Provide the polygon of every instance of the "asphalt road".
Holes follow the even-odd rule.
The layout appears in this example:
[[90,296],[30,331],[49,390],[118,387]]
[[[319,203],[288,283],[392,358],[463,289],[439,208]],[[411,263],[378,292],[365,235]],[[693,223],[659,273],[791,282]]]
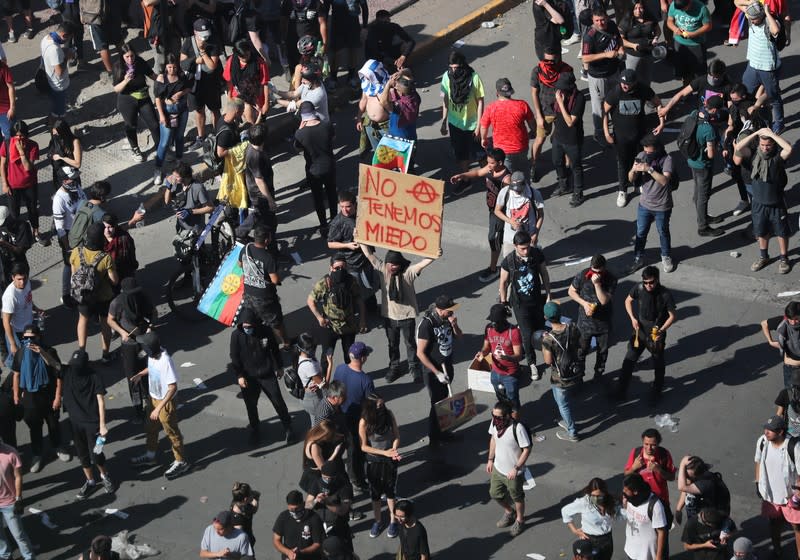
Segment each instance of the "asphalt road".
[[[722,473],[732,493],[732,517],[753,541],[764,546],[768,536],[751,486],[753,446],[781,385],[780,357],[763,342],[757,321],[780,313],[787,300],[777,298],[778,292],[794,289],[796,272],[780,277],[773,265],[755,275],[748,270],[758,251],[743,235],[749,217],[729,217],[738,197],[726,175],[717,175],[710,211],[726,214],[727,235],[711,240],[696,237],[690,182],[684,181],[677,193],[672,229],[676,271],[662,279],[677,299],[679,320],[669,334],[666,394],[657,409],[646,405],[647,384],[652,378],[650,359],[642,360],[626,406],[613,407],[598,388],[588,385],[572,405],[583,439],[574,445],[555,438],[557,412],[546,379],[522,390],[525,419],[548,439],[535,445],[529,464],[538,484],[528,495],[527,530],[515,540],[493,526],[501,511],[488,499],[488,478],[484,471],[491,394],[479,393],[480,416],[458,431],[459,440],[434,453],[426,445],[427,394],[406,376],[389,386],[384,381],[387,360],[384,332],[374,327],[363,339],[377,350],[366,366],[399,421],[404,461],[400,469],[399,494],[414,499],[429,534],[434,558],[520,558],[535,551],[552,560],[569,556],[572,537],[560,521],[559,508],[594,475],[604,477],[619,492],[623,464],[643,429],[654,426],[654,415],[668,413],[680,419],[678,433],[665,432],[665,444],[677,462],[683,454],[699,454]],[[163,286],[174,266],[169,242],[174,224],[162,214],[154,213],[145,228],[135,230],[143,286],[160,302],[165,321],[159,332],[180,370],[179,415],[194,469],[181,479],[166,482],[159,468],[141,472],[128,468],[127,459],[143,450],[143,434],[126,420],[127,389],[120,383],[121,365],[97,366],[110,388],[109,470],[121,486],[115,498],[98,493],[82,503],[73,498],[82,480],[78,462],[48,464],[39,474],[25,476],[25,504],[46,512],[57,529],[47,528],[33,513],[24,522],[44,559],[75,557],[97,533],[113,534],[126,528],[161,551],[164,558],[188,558],[196,555],[203,530],[217,511],[228,507],[233,480],[246,480],[262,492],[262,505],[254,523],[259,558],[277,558],[270,544],[272,523],[300,477],[301,446],[280,444],[282,429],[268,404],[262,404],[267,443],[254,449],[246,444],[245,411],[231,376],[226,372],[229,332],[212,322],[186,324],[164,310]],[[587,202],[578,209],[569,209],[566,198],[546,200],[546,220],[541,239],[549,262],[555,298],[567,302],[566,287],[581,265],[567,264],[603,251],[612,270],[621,271],[630,261],[636,201],[621,210],[615,206],[614,155],[600,152],[587,139]],[[466,336],[456,344],[456,390],[466,387],[466,365],[479,347],[488,308],[496,299],[496,284],[485,286],[476,280],[488,257],[483,193],[477,185],[464,196],[445,200],[444,254],[416,283],[422,307],[444,292],[462,303],[458,315]],[[313,318],[303,304],[312,283],[326,271],[328,250],[315,232],[310,194],[297,185],[303,175],[302,159],[292,155],[283,139],[276,139],[275,155],[282,238],[304,261],[286,271],[280,293],[291,332],[313,327]],[[461,47],[490,90],[497,77],[508,77],[524,99],[533,58],[530,7],[527,3],[502,17],[498,28],[477,30]],[[416,68],[423,97],[418,164],[425,175],[445,179],[451,172],[448,140],[439,135],[438,75],[445,70],[445,51]],[[74,315],[58,307],[60,271],[57,267],[38,275],[34,301],[50,311],[47,335],[65,360],[74,347]],[[339,185],[354,188],[357,181],[353,109],[336,112]],[[369,505],[363,497],[357,505],[368,517],[354,525],[356,551],[362,558],[393,559],[398,541],[369,538]],[[611,348],[607,371],[616,376],[630,329],[621,304],[635,279],[621,276],[615,307],[616,344]],[[784,50],[788,126],[796,125],[798,45]],[[129,166],[108,148],[92,155],[117,168],[115,178],[147,177],[147,168]],[[711,49],[736,72],[743,70],[745,47]],[[664,68],[657,69],[655,90],[666,99],[676,88]],[[308,421],[298,402],[286,395],[295,424],[302,431]],[[547,198],[556,180],[549,164],[538,186]],[[790,205],[796,201],[797,163],[790,161]],[[623,554],[624,526],[615,528],[617,556]],[[88,343],[91,358],[100,357],[96,331]],[[654,262],[659,258],[653,230],[647,257]],[[670,533],[672,551],[679,551],[680,529]],[[127,520],[104,514],[106,507],[126,512]],[[135,207],[137,186],[122,205]],[[564,58],[577,68],[574,45]],[[166,467],[171,457],[163,441],[161,459]],[[575,305],[565,304],[565,315],[575,315]],[[27,429],[19,424],[20,440],[27,441]],[[794,142],[798,134],[792,127],[785,135]],[[196,389],[193,378],[201,379],[207,388]],[[673,505],[678,493],[672,484]]]

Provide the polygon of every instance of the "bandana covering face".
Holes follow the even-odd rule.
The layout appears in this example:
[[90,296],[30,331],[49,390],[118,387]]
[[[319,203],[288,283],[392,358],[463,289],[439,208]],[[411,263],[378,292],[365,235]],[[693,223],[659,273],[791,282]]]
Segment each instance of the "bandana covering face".
[[358,73],[361,83],[361,90],[368,96],[376,96],[381,94],[390,77],[382,63],[370,58],[364,65]]

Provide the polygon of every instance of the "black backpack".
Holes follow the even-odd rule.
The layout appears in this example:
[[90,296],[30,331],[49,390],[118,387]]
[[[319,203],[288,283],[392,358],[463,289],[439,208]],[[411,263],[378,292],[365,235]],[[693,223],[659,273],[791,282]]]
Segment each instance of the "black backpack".
[[533,433],[531,429],[521,420],[517,420],[512,422],[512,432],[515,441],[518,447],[520,447],[518,436],[516,430],[517,426],[521,425],[526,432],[532,444],[533,440]]
[[[571,342],[576,328],[574,324],[569,323],[566,328],[558,337],[551,332],[546,333],[557,345],[560,351],[553,364],[562,383],[568,384],[577,381],[583,376],[577,356],[577,352]],[[559,337],[563,337],[564,342],[560,341]]]
[[202,140],[202,151],[201,160],[212,172],[214,176],[221,175],[224,170],[224,158],[220,158],[217,154],[217,133],[208,133]]
[[688,159],[696,159],[700,154],[701,148],[697,140],[697,131],[699,118],[698,111],[694,110],[688,115],[682,125],[676,141],[677,147],[680,153]]
[[301,363],[312,360],[306,359],[298,362],[297,367],[288,367],[284,369],[283,380],[288,392],[294,397],[300,400],[303,400],[305,393],[305,388],[299,375],[297,369]]
[[786,29],[784,23],[780,21],[777,21],[779,27],[779,31],[777,36],[773,37],[769,31],[769,28],[767,24],[764,25],[764,29],[770,42],[774,44],[777,51],[779,52],[783,50],[786,46],[788,41],[787,40]]

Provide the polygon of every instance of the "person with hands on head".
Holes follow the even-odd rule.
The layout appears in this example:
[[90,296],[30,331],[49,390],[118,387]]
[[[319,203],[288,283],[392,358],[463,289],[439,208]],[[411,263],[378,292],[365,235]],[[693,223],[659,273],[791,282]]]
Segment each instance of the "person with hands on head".
[[677,485],[681,495],[677,504],[675,514],[678,521],[682,517],[681,513],[685,510],[687,521],[697,516],[699,511],[705,508],[711,508],[727,516],[730,512],[730,493],[720,474],[710,471],[711,466],[703,461],[700,457],[687,455],[682,458],[678,468]]
[[[786,306],[782,317],[771,319],[766,319],[761,322],[762,331],[769,345],[781,351],[783,363],[783,376],[784,388],[788,389],[792,385],[791,380],[793,375],[800,370],[800,301],[791,301]],[[777,340],[773,339],[771,331],[772,324],[777,336]]]
[[201,541],[199,558],[220,559],[241,559],[247,557],[254,557],[254,551],[247,535],[243,530],[234,527],[234,514],[230,511],[221,511],[214,518],[211,525],[206,527]]
[[417,356],[423,367],[423,380],[428,391],[430,402],[430,409],[428,421],[429,439],[431,445],[438,445],[442,440],[451,439],[452,435],[440,429],[434,404],[449,396],[448,386],[454,378],[453,353],[453,343],[463,335],[454,312],[460,305],[448,296],[442,293],[424,313],[417,327]]
[[273,546],[281,555],[281,560],[294,560],[319,559],[321,551],[321,546],[325,536],[322,520],[314,511],[305,508],[302,493],[296,490],[292,490],[287,495],[286,499],[287,509],[279,514],[273,526]]
[[[614,522],[622,519],[620,511],[615,498],[609,492],[606,482],[599,478],[592,478],[583,490],[581,495],[561,509],[562,520],[573,534],[581,540],[590,549],[594,549],[597,560],[611,560],[613,553],[612,527]],[[580,527],[575,526],[575,517],[578,513],[581,518]]]
[[76,496],[79,499],[84,499],[97,488],[92,466],[93,464],[99,472],[102,485],[107,494],[114,494],[115,486],[105,466],[106,458],[101,449],[99,453],[95,452],[96,436],[106,438],[108,431],[106,422],[105,387],[101,378],[89,365],[87,352],[78,349],[73,354],[63,376],[63,403],[71,424],[74,444],[86,480]]
[[[23,495],[23,479],[22,468],[23,464],[19,452],[14,448],[0,440],[0,489],[0,512],[7,528],[15,540],[22,560],[35,560],[35,553],[31,541],[24,529],[22,522],[22,516],[24,512]],[[0,532],[0,551],[11,559],[11,553],[5,530]]]
[[421,99],[417,90],[411,69],[402,69],[391,76],[384,89],[379,96],[379,101],[389,113],[389,135],[409,140],[417,140],[417,123]]

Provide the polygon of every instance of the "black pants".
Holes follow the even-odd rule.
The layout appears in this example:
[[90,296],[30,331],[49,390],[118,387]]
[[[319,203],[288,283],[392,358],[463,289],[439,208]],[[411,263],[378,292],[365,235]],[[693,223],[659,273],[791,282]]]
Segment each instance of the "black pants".
[[415,319],[394,320],[388,318],[384,318],[384,326],[386,333],[388,343],[389,363],[389,368],[390,372],[399,372],[400,366],[400,341],[401,333],[405,343],[408,362],[409,372],[415,375],[420,374],[420,366],[417,355]]
[[536,363],[535,350],[532,341],[533,332],[544,328],[543,306],[538,304],[527,306],[513,305],[513,311],[521,334],[525,356],[529,366],[534,369]]
[[633,165],[636,156],[639,151],[640,145],[638,140],[628,140],[616,138],[614,145],[617,155],[618,190],[622,191],[626,190],[630,184],[628,180],[628,172]]
[[291,428],[291,419],[286,405],[279,387],[277,378],[273,375],[272,377],[262,378],[258,378],[246,377],[247,387],[242,390],[243,398],[245,402],[250,427],[257,430],[259,426],[260,421],[257,404],[262,390],[272,404],[282,423],[285,429]]
[[348,476],[352,484],[356,486],[363,487],[367,487],[366,478],[365,455],[361,449],[360,439],[358,431],[358,427],[360,416],[349,414],[346,417],[347,424],[350,435],[347,442],[347,455],[346,468]]
[[566,163],[565,156],[569,157],[571,176],[573,183],[573,193],[582,195],[583,183],[582,144],[573,145],[563,144],[551,139],[552,149],[551,151],[553,164],[555,168],[560,186],[567,186],[570,178]]
[[581,331],[580,345],[578,351],[578,359],[584,372],[586,368],[586,356],[589,352],[592,337],[596,338],[596,359],[594,371],[595,377],[600,377],[604,372],[609,350],[609,332],[599,333],[585,333]]
[[[340,341],[343,354],[343,359],[345,363],[349,363],[349,348],[355,341],[356,337],[356,333],[347,333],[341,334],[334,332],[331,328],[326,328],[322,337],[322,355],[331,360],[335,350],[336,342]],[[322,371],[325,371],[324,366]]]
[[597,551],[594,560],[611,560],[613,553],[613,540],[612,535],[610,532],[604,535],[588,535],[594,549]]
[[731,176],[736,183],[741,202],[749,203],[750,198],[747,192],[742,173],[742,167],[731,162]]
[[306,176],[307,183],[311,190],[315,209],[320,225],[323,226],[327,224],[325,208],[326,198],[331,220],[336,216],[338,205],[338,195],[336,185],[335,171],[321,176],[316,176],[308,172]]
[[24,205],[27,211],[27,219],[34,230],[38,230],[39,226],[38,191],[38,185],[24,188],[14,188],[10,189],[10,195],[8,198],[9,208],[14,216],[19,217],[21,208]]
[[63,3],[62,14],[63,21],[72,24],[73,36],[71,40],[72,45],[76,50],[76,56],[77,60],[84,60],[84,50],[83,46],[84,38],[84,26],[80,20],[80,11],[79,0],[74,0],[74,3]]
[[[448,389],[447,384],[440,382],[436,376],[431,372],[426,370],[423,374],[424,383],[428,391],[430,400],[429,427],[429,440],[435,441],[441,438],[441,431],[439,427],[437,414],[435,408],[436,403],[448,397]],[[438,364],[433,363],[441,369],[443,367],[447,374],[448,378],[452,381],[454,375],[454,371],[452,363]]]
[[12,392],[0,391],[0,438],[3,442],[13,447],[17,447],[16,428],[18,408],[14,405]]
[[154,107],[149,97],[139,100],[127,94],[119,94],[117,97],[117,108],[123,118],[125,125],[125,133],[130,145],[132,149],[138,149],[138,140],[137,136],[138,118],[141,117],[149,130],[155,146],[159,143],[160,134],[159,121],[156,115]]
[[93,451],[96,438],[99,431],[97,425],[71,421],[73,440],[76,452],[81,464],[82,468],[90,468],[93,464],[99,466],[105,466],[105,457],[103,453],[95,455]]
[[663,388],[665,373],[665,365],[664,346],[666,333],[661,334],[661,344],[657,347],[648,339],[649,335],[649,330],[645,329],[639,333],[639,347],[634,347],[633,336],[628,344],[627,352],[623,361],[621,371],[619,391],[621,395],[625,394],[629,385],[635,365],[642,353],[647,349],[651,354],[654,366],[654,380],[653,387],[654,391],[660,393]]
[[48,386],[34,393],[24,392],[21,400],[24,410],[24,420],[28,427],[30,432],[32,452],[33,456],[42,456],[43,442],[43,423],[47,424],[49,440],[53,449],[60,449],[62,441],[59,426],[59,411],[54,411],[52,405],[55,395],[55,387]]
[[711,194],[713,174],[713,170],[707,166],[701,169],[691,168],[694,184],[693,199],[696,208],[697,230],[708,228],[708,205]]
[[131,377],[143,369],[147,363],[139,357],[140,345],[136,343],[127,342],[129,343],[122,343],[120,349],[123,371],[128,381],[129,395],[134,412],[138,417],[143,417],[145,403],[149,401],[148,394],[147,383],[141,380],[134,382],[130,381]]

